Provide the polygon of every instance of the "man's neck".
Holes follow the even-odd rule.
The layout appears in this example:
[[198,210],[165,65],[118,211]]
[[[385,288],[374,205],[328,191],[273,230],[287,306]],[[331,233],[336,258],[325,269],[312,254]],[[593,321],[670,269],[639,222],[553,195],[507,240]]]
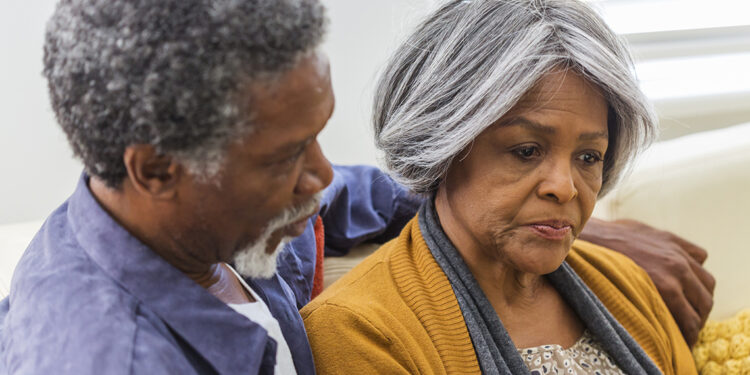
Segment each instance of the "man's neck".
[[92,177],[89,180],[89,188],[92,194],[99,204],[109,215],[132,235],[173,266],[225,303],[246,303],[254,301],[254,297],[247,292],[233,272],[224,263],[204,264],[177,250],[175,245],[164,236],[160,236],[158,232],[165,232],[160,227],[155,215],[147,214],[142,204],[129,198],[127,181],[118,189],[113,189],[107,186],[99,179]]
[[210,293],[225,303],[230,304],[239,304],[255,302],[254,297],[246,289],[238,277],[230,268],[226,263],[218,263],[211,266],[210,272],[200,275],[187,275],[197,283],[206,289]]

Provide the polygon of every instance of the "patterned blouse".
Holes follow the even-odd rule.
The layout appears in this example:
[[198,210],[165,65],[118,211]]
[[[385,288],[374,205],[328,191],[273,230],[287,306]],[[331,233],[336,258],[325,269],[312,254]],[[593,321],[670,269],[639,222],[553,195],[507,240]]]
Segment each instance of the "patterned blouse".
[[531,348],[517,349],[530,371],[531,375],[562,374],[574,374],[581,375],[585,374],[606,375],[624,375],[612,358],[599,345],[589,331],[585,330],[583,334],[574,345],[569,348],[565,349],[558,345],[545,345]]

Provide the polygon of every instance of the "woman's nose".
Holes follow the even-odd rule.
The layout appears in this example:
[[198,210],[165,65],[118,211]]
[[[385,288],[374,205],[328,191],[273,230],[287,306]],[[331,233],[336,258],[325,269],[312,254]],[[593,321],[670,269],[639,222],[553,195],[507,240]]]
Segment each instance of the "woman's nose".
[[553,200],[558,203],[566,203],[576,198],[578,194],[573,175],[573,171],[569,162],[559,162],[551,165],[549,169],[543,173],[542,180],[538,187],[538,195],[544,199]]
[[313,195],[322,190],[331,183],[333,176],[333,172],[330,163],[323,154],[319,144],[317,140],[308,146],[306,151],[304,168],[299,178],[295,191],[296,194],[308,196]]

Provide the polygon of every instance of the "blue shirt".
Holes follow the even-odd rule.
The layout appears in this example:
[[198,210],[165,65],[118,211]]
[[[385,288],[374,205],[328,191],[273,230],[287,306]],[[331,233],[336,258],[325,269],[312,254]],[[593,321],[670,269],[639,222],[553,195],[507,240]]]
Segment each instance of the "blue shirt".
[[[0,302],[0,372],[31,374],[193,374],[197,373],[246,374],[273,373],[276,345],[263,328],[233,310],[165,261],[114,221],[98,204],[87,187],[87,177],[83,176],[72,196],[49,217],[32,241],[16,267],[9,297]],[[320,212],[326,231],[326,255],[341,255],[361,241],[382,241],[394,236],[417,209],[420,201],[374,167],[352,167],[334,167],[334,182],[325,190]],[[314,374],[313,360],[298,309],[309,302],[315,265],[316,247],[313,229],[314,216],[303,234],[291,242],[280,255],[278,273],[269,280],[246,280],[264,300],[281,326],[299,374]]]

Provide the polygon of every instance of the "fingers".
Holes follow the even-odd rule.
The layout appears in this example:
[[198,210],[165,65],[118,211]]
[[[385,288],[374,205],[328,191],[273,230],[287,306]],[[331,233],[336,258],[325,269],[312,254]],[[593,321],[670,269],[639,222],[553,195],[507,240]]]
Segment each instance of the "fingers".
[[703,264],[707,258],[708,255],[706,250],[695,244],[683,238],[672,233],[670,233],[672,240],[680,246],[689,256],[700,264]]
[[690,265],[690,269],[683,277],[683,288],[687,299],[701,320],[701,327],[703,326],[713,306],[713,288],[715,285],[715,279],[706,271],[692,258],[688,258]]
[[691,347],[697,342],[698,334],[702,326],[702,321],[700,317],[695,311],[683,294],[676,290],[674,295],[670,298],[666,299],[669,308],[683,335],[683,336],[689,347]]
[[[670,234],[672,240],[679,246],[685,262],[678,262],[673,270],[680,277],[684,293],[686,298],[700,318],[700,328],[705,322],[713,306],[713,294],[715,287],[715,278],[706,270],[701,266],[707,257],[707,252],[702,248],[674,234]],[[686,262],[689,267],[684,266]]]
[[[701,319],[701,327],[705,322],[713,306],[713,294],[716,282],[714,277],[706,270],[702,266],[700,260],[696,259],[696,254],[700,252],[706,254],[704,250],[677,236],[674,236],[675,241],[681,243],[684,262],[678,261],[672,268],[673,272],[680,277],[684,293],[687,299]],[[698,249],[691,254],[688,248]],[[705,255],[701,258],[705,261]],[[684,266],[686,262],[689,267]]]
[[661,237],[666,242],[671,242],[676,244],[682,248],[689,256],[696,260],[699,264],[703,264],[707,258],[708,254],[706,250],[699,246],[671,232],[658,229],[644,223],[630,219],[621,219],[614,222],[624,225],[622,227],[628,227],[638,231],[648,233],[652,237]]
[[657,278],[660,285],[660,292],[679,326],[688,344],[692,345],[697,338],[698,333],[705,323],[713,305],[712,293],[715,281],[711,275],[693,258],[684,251],[676,251],[678,247],[674,247],[672,252],[664,258],[666,265],[665,269],[666,273],[660,273]]
[[695,276],[699,279],[701,283],[712,296],[715,289],[716,281],[714,277],[697,261],[692,257],[688,260],[692,271]]

